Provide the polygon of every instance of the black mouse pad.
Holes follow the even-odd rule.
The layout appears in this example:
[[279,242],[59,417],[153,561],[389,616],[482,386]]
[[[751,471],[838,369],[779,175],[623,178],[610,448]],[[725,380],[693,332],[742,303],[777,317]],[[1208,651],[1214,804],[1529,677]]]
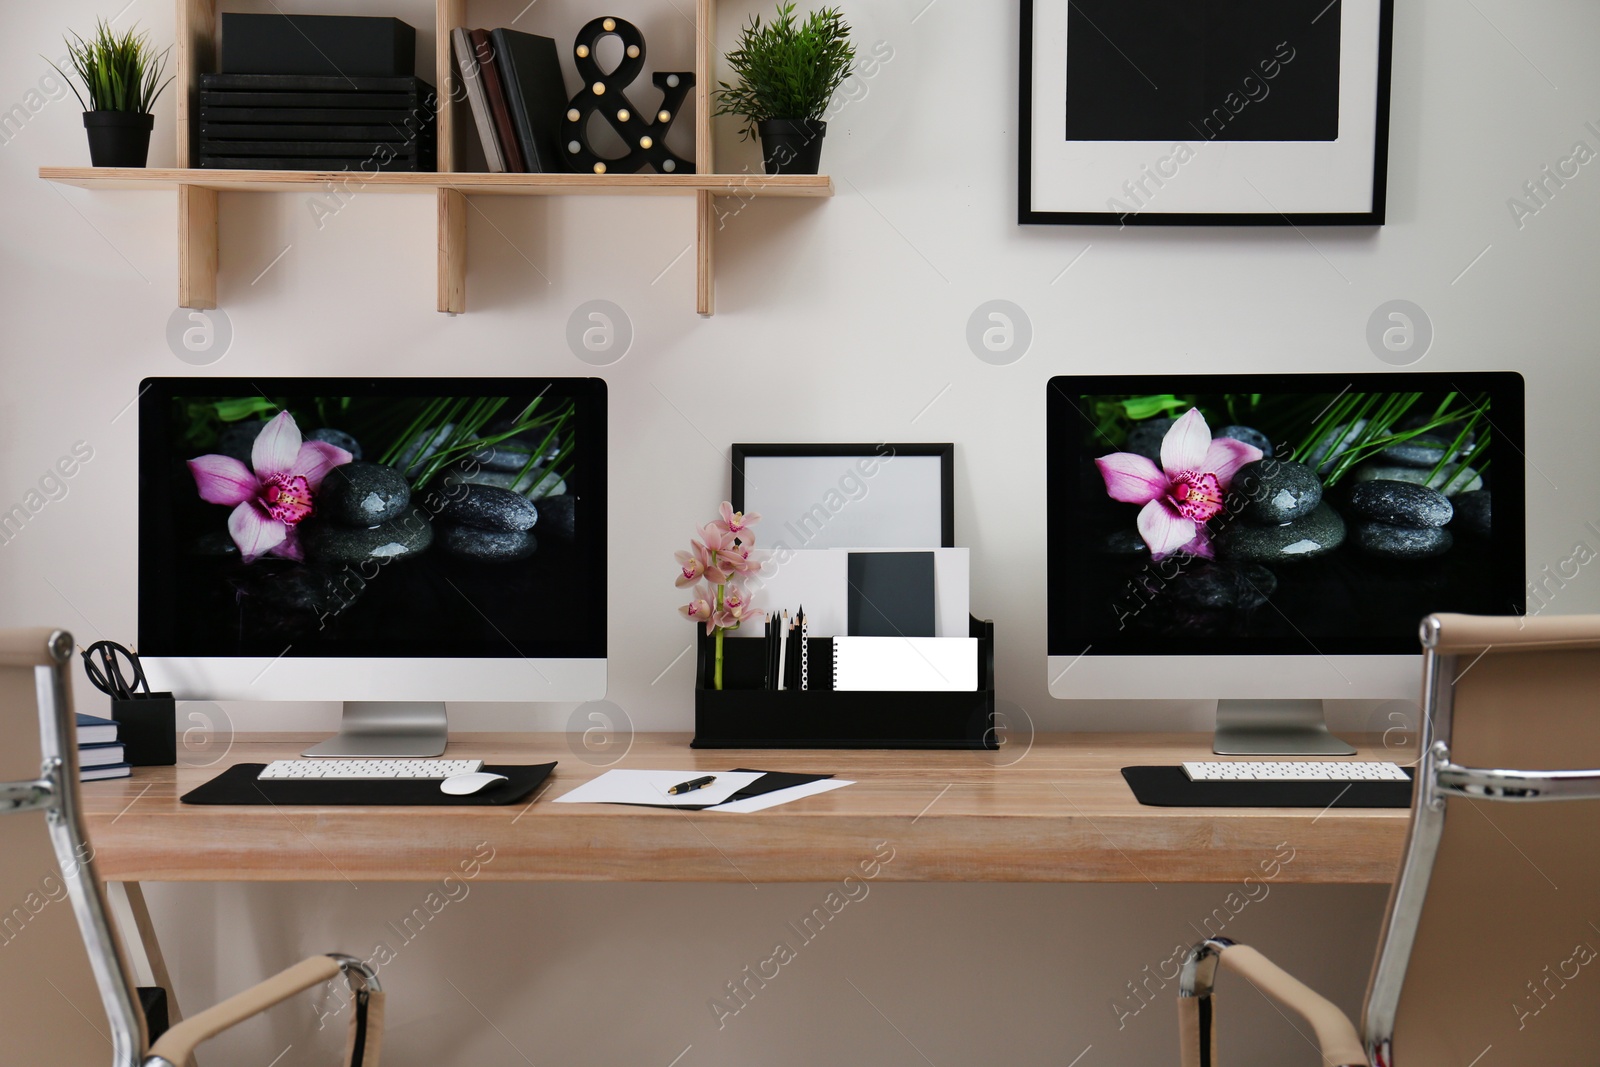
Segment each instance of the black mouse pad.
[[1396,808],[1410,808],[1413,782],[1358,781],[1354,782],[1249,781],[1191,781],[1181,766],[1134,766],[1122,768],[1122,775],[1141,805],[1182,807]]
[[449,795],[441,792],[439,780],[397,780],[393,779],[258,780],[266,764],[237,764],[181,797],[182,803],[203,805],[362,806],[474,806],[515,804],[531,796],[557,766],[555,762],[537,765],[484,765],[482,771],[507,775],[507,781],[492,783],[472,795]]

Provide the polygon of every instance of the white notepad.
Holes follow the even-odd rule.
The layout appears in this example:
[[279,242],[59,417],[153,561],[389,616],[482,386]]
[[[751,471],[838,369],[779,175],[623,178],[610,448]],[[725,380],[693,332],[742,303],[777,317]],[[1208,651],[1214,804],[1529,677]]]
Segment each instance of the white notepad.
[[833,638],[834,690],[839,691],[976,691],[978,687],[978,638],[874,637],[844,636]]

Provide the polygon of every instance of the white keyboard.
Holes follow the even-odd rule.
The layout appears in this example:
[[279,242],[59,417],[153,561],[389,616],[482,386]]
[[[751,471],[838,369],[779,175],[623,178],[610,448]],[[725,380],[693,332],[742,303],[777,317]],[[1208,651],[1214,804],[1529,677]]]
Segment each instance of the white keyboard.
[[439,780],[478,771],[483,763],[478,759],[375,759],[327,759],[279,760],[271,763],[259,774],[258,779],[373,780],[390,779]]
[[1409,781],[1409,777],[1397,763],[1388,762],[1335,761],[1186,761],[1181,765],[1191,781],[1279,781],[1294,782]]

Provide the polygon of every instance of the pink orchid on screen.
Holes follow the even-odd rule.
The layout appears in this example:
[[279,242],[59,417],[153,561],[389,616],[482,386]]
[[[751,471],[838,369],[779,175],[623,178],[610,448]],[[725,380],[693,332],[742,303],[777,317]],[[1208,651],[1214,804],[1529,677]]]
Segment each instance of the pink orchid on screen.
[[1209,558],[1214,555],[1205,531],[1205,523],[1224,511],[1224,495],[1239,468],[1264,457],[1260,448],[1229,438],[1213,438],[1200,410],[1192,409],[1174,423],[1162,441],[1160,467],[1144,456],[1120,451],[1095,460],[1112,499],[1144,506],[1137,517],[1137,529],[1156,560],[1178,551]]
[[252,447],[250,467],[231,457],[218,454],[204,455],[187,462],[202,500],[235,508],[228,519],[228,531],[247,563],[267,553],[297,560],[304,558],[294,532],[299,523],[315,514],[315,495],[329,471],[354,459],[348,451],[322,441],[304,441],[291,413],[282,411],[262,428]]

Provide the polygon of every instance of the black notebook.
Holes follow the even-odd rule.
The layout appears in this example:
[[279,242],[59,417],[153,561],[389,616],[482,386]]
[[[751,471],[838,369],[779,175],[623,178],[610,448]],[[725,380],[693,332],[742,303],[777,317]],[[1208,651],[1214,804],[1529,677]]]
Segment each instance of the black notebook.
[[526,169],[530,173],[563,171],[560,152],[561,126],[568,101],[559,61],[556,43],[553,39],[502,28],[491,30],[496,69],[501,77]]
[[848,559],[847,627],[849,636],[894,637],[935,637],[935,565],[933,552],[851,552]]

